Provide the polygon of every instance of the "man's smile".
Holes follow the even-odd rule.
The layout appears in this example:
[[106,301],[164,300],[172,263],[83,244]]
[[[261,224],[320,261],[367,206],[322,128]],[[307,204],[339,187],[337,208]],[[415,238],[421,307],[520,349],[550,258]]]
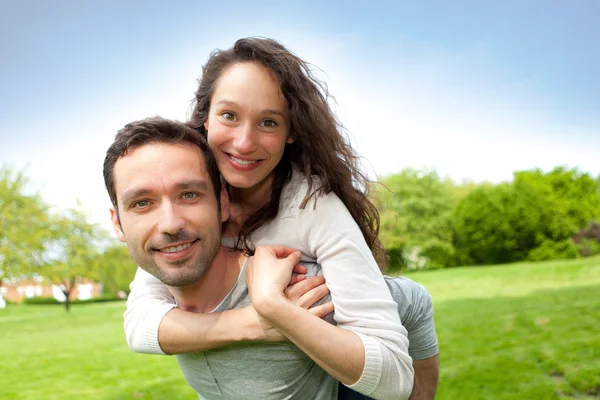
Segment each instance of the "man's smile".
[[197,239],[190,242],[182,243],[161,248],[157,249],[154,249],[155,254],[159,255],[161,258],[169,260],[179,260],[188,256],[195,250],[198,245],[199,240]]

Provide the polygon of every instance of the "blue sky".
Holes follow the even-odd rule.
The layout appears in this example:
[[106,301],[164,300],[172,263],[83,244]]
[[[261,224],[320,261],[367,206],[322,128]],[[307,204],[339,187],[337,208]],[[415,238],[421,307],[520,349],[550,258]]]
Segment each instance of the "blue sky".
[[108,227],[108,201],[100,171],[104,154],[117,130],[129,121],[155,115],[184,120],[204,61],[213,49],[230,47],[238,37],[267,36],[278,40],[322,70],[321,75],[335,97],[335,109],[367,167],[381,176],[408,166],[432,168],[458,181],[464,179],[500,181],[510,179],[514,170],[565,165],[600,174],[600,48],[597,43],[600,38],[600,1],[518,1],[490,2],[471,1],[375,2],[259,2],[37,1],[4,1],[0,24],[0,162],[23,170],[31,177],[31,186],[57,207],[73,206],[78,198],[93,218]]

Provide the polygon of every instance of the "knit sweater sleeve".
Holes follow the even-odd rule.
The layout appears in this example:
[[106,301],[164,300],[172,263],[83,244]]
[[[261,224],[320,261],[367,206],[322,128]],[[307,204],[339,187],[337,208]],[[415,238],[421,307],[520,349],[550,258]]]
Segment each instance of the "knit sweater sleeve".
[[298,209],[297,228],[305,251],[316,256],[317,261],[321,266],[330,291],[335,310],[334,319],[339,327],[350,330],[357,334],[363,342],[366,357],[363,371],[359,380],[349,387],[368,396],[378,399],[397,399],[408,398],[412,389],[414,374],[411,358],[408,353],[408,341],[406,329],[402,326],[395,303],[358,226],[340,199],[335,194],[330,193],[308,203],[304,209]]
[[155,277],[140,268],[138,268],[134,279],[130,285],[131,291],[127,300],[126,310],[124,316],[124,326],[127,342],[130,348],[135,352],[153,354],[165,354],[160,347],[158,339],[158,331],[160,323],[165,314],[176,306],[175,301],[173,297],[165,284]]

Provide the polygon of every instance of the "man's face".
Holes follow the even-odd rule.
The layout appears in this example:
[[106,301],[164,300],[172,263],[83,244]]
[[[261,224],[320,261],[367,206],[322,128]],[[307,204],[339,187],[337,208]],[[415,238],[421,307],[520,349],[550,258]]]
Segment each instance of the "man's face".
[[117,161],[114,167],[114,180],[119,214],[111,209],[112,224],[119,240],[127,243],[131,256],[140,267],[170,286],[184,286],[197,281],[208,268],[220,247],[221,224],[228,216],[228,210],[224,206],[219,219],[219,209],[201,151],[195,145],[151,143],[135,149]]

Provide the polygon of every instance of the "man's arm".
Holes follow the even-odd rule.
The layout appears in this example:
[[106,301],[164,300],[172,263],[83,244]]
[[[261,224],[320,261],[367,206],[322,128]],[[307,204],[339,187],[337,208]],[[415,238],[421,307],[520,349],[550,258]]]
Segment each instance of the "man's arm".
[[413,365],[415,373],[415,379],[412,393],[408,400],[434,400],[438,383],[439,367],[439,356],[436,354],[435,356],[421,360],[413,360]]
[[398,311],[400,318],[408,333],[409,341],[409,353],[413,360],[413,365],[415,373],[414,387],[410,399],[415,400],[430,400],[434,399],[438,383],[439,367],[438,342],[433,318],[434,312],[430,294],[423,286],[405,277],[386,278],[386,282],[394,299],[398,305]]

